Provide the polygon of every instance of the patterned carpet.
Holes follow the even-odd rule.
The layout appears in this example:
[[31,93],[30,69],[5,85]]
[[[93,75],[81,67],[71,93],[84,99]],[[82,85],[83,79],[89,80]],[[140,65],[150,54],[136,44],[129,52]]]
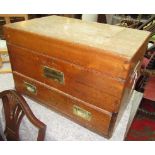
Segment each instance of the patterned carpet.
[[147,99],[143,99],[141,103],[138,111],[135,117],[127,135],[126,140],[127,141],[155,141],[155,102]]

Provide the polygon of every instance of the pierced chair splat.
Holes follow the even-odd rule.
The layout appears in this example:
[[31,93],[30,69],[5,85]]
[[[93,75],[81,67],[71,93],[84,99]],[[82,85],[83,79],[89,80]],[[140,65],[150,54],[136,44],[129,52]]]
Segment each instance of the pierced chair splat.
[[5,119],[6,122],[4,134],[5,134],[7,140],[11,140],[16,141],[20,140],[19,135],[19,129],[22,119],[24,116],[25,115],[32,124],[39,129],[38,131],[38,135],[37,140],[39,141],[43,141],[45,136],[46,127],[47,126],[35,117],[35,116],[28,105],[25,100],[19,93],[14,90],[7,90],[0,93],[0,97],[2,100],[4,109]]

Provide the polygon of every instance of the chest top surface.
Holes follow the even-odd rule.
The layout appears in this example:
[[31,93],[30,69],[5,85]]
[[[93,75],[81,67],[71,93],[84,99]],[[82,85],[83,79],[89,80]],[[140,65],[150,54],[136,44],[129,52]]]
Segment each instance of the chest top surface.
[[56,16],[47,16],[49,17],[38,18],[30,20],[15,23],[7,24],[5,27],[24,31],[52,38],[54,38],[65,41],[78,44],[81,44],[92,47],[97,48],[104,52],[105,51],[111,52],[112,54],[116,54],[120,56],[125,57],[129,59],[132,58],[137,51],[145,41],[146,41],[150,34],[149,32],[127,28],[112,25],[96,23],[97,22],[88,22],[76,19],[64,17]]

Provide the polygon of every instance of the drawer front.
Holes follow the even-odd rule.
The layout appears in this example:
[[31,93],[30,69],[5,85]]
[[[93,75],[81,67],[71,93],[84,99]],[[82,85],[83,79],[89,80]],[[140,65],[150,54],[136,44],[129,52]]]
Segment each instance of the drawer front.
[[11,45],[8,45],[10,57],[12,65],[13,70],[32,78],[36,80],[58,89],[66,93],[97,106],[108,111],[117,112],[121,97],[122,96],[124,83],[118,81],[96,72],[91,72],[81,67],[65,62],[61,60],[37,54],[31,51]]
[[83,126],[96,132],[103,135],[108,136],[110,130],[109,130],[112,117],[112,113],[100,109],[90,105],[89,104],[76,99],[72,97],[57,91],[50,87],[25,76],[23,76],[17,73],[14,73],[15,86],[17,90],[18,91],[23,94],[25,94],[29,96],[43,104],[63,114],[67,117],[82,125]]

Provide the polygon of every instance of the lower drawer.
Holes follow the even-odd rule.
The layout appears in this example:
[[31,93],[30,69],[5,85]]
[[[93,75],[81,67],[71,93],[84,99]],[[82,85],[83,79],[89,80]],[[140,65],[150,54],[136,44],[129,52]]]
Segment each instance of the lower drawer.
[[110,137],[112,132],[114,123],[116,118],[116,114],[114,117],[113,114],[109,112],[82,101],[78,99],[64,93],[54,88],[35,80],[16,72],[13,73],[14,77],[16,90],[23,94],[27,95],[38,101],[40,101],[40,103],[45,105],[62,114],[81,125],[93,131],[97,132],[97,133],[106,137]]

